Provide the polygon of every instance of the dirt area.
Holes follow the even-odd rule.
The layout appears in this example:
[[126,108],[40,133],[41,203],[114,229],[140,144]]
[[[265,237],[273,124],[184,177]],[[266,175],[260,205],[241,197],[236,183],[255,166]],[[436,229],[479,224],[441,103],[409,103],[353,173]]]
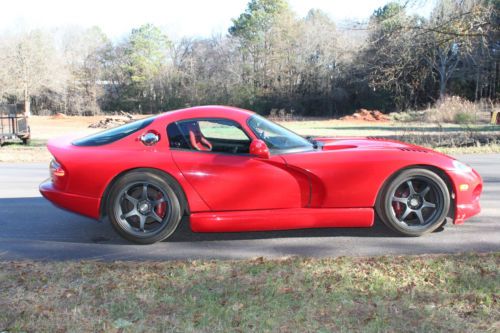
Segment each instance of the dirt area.
[[[0,162],[8,163],[27,162],[49,162],[52,157],[45,146],[48,140],[54,138],[67,135],[73,135],[81,137],[96,133],[108,128],[116,127],[130,121],[130,117],[124,116],[102,116],[84,117],[72,116],[70,117],[60,114],[52,116],[33,116],[29,118],[29,123],[32,135],[32,139],[29,146],[25,146],[17,143],[7,144],[0,148]],[[142,116],[137,116],[133,117],[138,119]]]
[[30,126],[32,133],[32,138],[34,141],[47,140],[54,137],[72,134],[80,133],[83,135],[88,135],[99,131],[99,128],[90,128],[89,126],[107,118],[106,116],[84,117],[66,117],[56,116],[52,117],[34,116],[29,119]]
[[87,117],[68,117],[60,115],[50,117],[42,116],[36,116],[30,117],[29,122],[32,135],[32,140],[30,145],[26,146],[18,144],[7,144],[0,148],[0,162],[12,163],[23,162],[50,162],[51,156],[45,146],[48,139],[69,134],[83,136],[98,132],[103,129],[89,128],[89,125],[106,118],[105,116]]
[[[495,144],[495,153],[498,149],[500,141],[500,127],[486,124],[471,125],[421,123],[400,123],[387,120],[386,115],[378,121],[366,120],[368,114],[372,117],[379,117],[377,111],[360,110],[360,114],[366,115],[352,120],[348,118],[338,119],[323,119],[299,121],[278,121],[279,123],[301,135],[308,136],[366,136],[389,137],[421,145],[432,147],[448,147],[450,141],[454,146],[465,147],[472,146],[476,147]],[[82,137],[122,124],[129,120],[126,115],[115,116],[69,117],[62,115],[51,116],[53,117],[34,116],[30,118],[30,125],[32,132],[32,141],[29,147],[18,144],[8,144],[0,148],[0,162],[49,162],[51,157],[45,146],[48,139],[69,134]]]

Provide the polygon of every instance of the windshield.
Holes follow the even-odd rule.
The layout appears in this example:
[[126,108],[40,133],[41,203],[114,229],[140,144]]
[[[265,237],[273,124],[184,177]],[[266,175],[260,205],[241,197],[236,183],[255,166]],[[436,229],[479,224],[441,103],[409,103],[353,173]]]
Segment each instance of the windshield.
[[265,142],[270,149],[279,150],[311,149],[313,148],[313,144],[304,138],[294,133],[289,130],[258,115],[253,115],[248,121],[248,125],[257,137]]
[[103,131],[93,135],[88,136],[84,138],[74,141],[72,145],[79,146],[98,146],[112,143],[121,139],[125,137],[146,127],[154,121],[154,116],[149,118],[140,120],[130,123],[114,128]]

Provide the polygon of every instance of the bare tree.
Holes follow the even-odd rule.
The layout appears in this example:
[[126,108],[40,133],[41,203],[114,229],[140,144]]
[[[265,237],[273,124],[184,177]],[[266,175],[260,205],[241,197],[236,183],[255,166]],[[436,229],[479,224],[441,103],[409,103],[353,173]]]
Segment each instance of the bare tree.
[[108,60],[107,55],[112,46],[110,42],[102,31],[97,26],[89,29],[77,29],[65,30],[62,37],[62,51],[66,66],[71,74],[66,85],[66,89],[65,96],[68,112],[74,114],[95,114],[100,112],[100,108],[99,103],[105,92],[106,83],[104,79],[105,62]]
[[64,85],[64,79],[66,72],[57,57],[54,47],[52,39],[41,31],[31,31],[19,35],[1,37],[2,43],[1,50],[3,56],[1,57],[0,66],[5,68],[4,73],[7,77],[1,81],[7,82],[8,86],[4,88],[4,92],[18,97],[24,101],[25,114],[30,116],[31,110],[31,98],[35,95],[40,93],[44,89],[48,89],[60,91]]
[[[462,78],[465,79],[467,63],[468,60],[474,67],[479,68],[479,59],[485,59],[486,55],[483,51],[487,44],[485,31],[490,30],[490,21],[493,8],[488,2],[477,0],[454,1],[450,0],[440,0],[436,5],[429,21],[419,29],[424,41],[423,46],[425,50],[425,59],[432,69],[438,76],[440,100],[447,94],[447,87],[451,78],[461,69]],[[477,72],[476,73],[476,87],[478,83]]]

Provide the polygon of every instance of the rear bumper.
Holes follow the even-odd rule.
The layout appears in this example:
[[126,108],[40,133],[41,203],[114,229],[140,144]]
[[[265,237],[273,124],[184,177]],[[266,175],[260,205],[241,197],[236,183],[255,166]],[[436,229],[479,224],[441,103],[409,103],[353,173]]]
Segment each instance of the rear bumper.
[[96,219],[99,219],[99,212],[100,202],[99,198],[94,198],[62,192],[54,188],[51,180],[48,179],[39,185],[40,194],[55,205],[63,209],[89,217]]

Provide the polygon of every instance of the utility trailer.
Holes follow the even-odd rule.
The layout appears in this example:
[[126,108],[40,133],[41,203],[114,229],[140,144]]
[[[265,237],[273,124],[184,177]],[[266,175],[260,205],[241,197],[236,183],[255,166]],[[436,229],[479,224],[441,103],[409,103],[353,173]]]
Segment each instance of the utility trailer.
[[25,144],[29,143],[30,137],[30,128],[28,124],[28,118],[24,114],[23,110],[18,110],[17,105],[13,104],[0,104],[0,146],[4,144],[5,142],[19,139]]

